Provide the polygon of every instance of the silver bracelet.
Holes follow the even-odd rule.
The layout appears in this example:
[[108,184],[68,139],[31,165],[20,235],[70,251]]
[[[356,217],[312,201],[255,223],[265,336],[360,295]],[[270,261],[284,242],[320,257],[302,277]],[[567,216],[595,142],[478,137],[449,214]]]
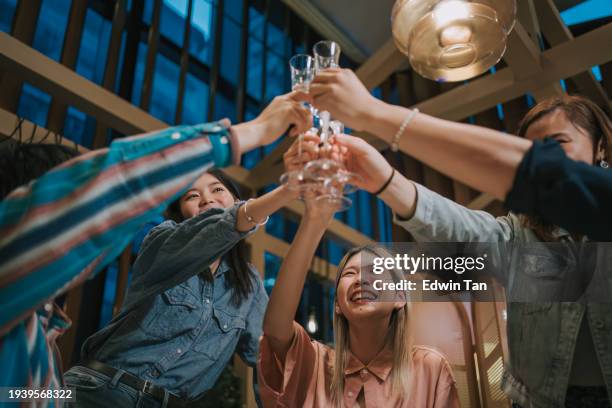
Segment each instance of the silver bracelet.
[[247,210],[247,206],[249,202],[253,200],[252,198],[250,199],[248,199],[243,206],[244,210],[244,214],[248,222],[256,226],[260,226],[264,225],[268,222],[269,218],[269,216],[267,216],[263,222],[259,223],[256,222],[252,217],[248,215]]
[[412,109],[408,116],[405,119],[400,126],[397,132],[394,136],[391,143],[391,151],[396,152],[399,150],[399,140],[408,125],[414,118],[419,111],[420,110],[416,109]]

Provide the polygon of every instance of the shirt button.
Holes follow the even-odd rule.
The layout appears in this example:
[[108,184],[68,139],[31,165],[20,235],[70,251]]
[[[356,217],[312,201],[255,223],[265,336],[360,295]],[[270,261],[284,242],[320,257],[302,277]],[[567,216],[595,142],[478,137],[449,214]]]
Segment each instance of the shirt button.
[[181,134],[178,132],[174,132],[171,136],[172,139],[177,140],[181,138]]
[[224,324],[223,327],[225,329],[227,329],[227,324]]
[[53,308],[52,304],[50,303],[46,303],[44,306],[44,310],[47,312],[51,312]]
[[178,350],[177,348],[177,354],[181,354],[182,352],[183,351],[179,348]]
[[204,301],[208,304],[211,302],[209,301],[211,300],[207,299]]

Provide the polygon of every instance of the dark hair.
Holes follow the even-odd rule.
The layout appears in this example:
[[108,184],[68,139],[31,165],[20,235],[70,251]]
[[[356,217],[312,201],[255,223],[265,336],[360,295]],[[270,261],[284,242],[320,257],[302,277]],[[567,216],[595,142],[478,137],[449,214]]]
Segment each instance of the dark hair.
[[79,152],[69,147],[58,144],[34,143],[23,143],[9,139],[0,142],[0,199],[4,199],[8,194],[17,188],[41,176],[49,170],[58,165],[70,159],[79,155]]
[[[560,97],[549,98],[539,103],[530,110],[521,121],[517,130],[518,135],[524,137],[529,127],[542,118],[558,110],[562,111],[573,125],[586,131],[591,138],[594,147],[593,154],[593,160],[600,142],[605,153],[605,160],[610,160],[612,156],[612,123],[606,113],[596,104],[587,98],[576,95],[564,95]],[[521,221],[523,225],[533,230],[543,241],[549,241],[553,239],[552,232],[555,226],[543,221],[540,217],[521,215]]]
[[517,132],[519,136],[525,136],[529,127],[537,121],[549,114],[559,110],[563,112],[572,124],[586,131],[591,138],[594,146],[593,154],[595,154],[599,143],[601,142],[606,155],[606,159],[612,158],[612,123],[606,113],[596,104],[590,100],[584,97],[576,95],[563,95],[563,96],[546,99],[533,107],[520,122]]
[[[229,264],[230,270],[227,275],[227,287],[233,289],[232,300],[236,305],[240,305],[254,289],[254,275],[246,260],[248,257],[248,253],[244,239],[235,244],[225,256]],[[206,172],[216,178],[228,189],[235,199],[241,200],[242,198],[239,190],[235,183],[226,176],[223,172],[216,168],[212,168]],[[180,210],[180,198],[170,204],[166,212],[166,217],[179,223],[185,220]],[[210,281],[214,280],[212,274],[204,277]]]

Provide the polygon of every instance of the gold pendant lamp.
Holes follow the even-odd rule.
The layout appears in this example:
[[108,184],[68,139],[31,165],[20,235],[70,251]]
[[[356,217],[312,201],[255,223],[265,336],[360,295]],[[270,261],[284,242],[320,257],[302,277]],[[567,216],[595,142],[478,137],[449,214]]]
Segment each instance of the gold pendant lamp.
[[516,18],[516,0],[397,0],[393,8],[391,17],[393,38],[399,50],[408,57],[412,68],[422,76],[440,82],[449,82],[460,81],[472,78],[485,72],[499,61],[505,52],[507,38],[514,26]]

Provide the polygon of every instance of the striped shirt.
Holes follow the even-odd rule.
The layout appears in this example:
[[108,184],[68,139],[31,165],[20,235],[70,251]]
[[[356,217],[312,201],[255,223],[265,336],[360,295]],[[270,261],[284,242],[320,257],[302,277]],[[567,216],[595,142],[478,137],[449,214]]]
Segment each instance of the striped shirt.
[[214,165],[225,166],[239,156],[232,154],[228,140],[232,136],[223,121],[193,126],[180,126],[142,135],[116,140],[108,148],[87,153],[56,167],[38,179],[14,191],[0,203],[0,337],[0,386],[20,386],[45,387],[58,385],[56,364],[52,355],[55,338],[69,327],[67,319],[55,314],[49,300],[72,288],[102,269],[118,256],[143,225],[161,214],[169,203],[181,195],[205,170]]

